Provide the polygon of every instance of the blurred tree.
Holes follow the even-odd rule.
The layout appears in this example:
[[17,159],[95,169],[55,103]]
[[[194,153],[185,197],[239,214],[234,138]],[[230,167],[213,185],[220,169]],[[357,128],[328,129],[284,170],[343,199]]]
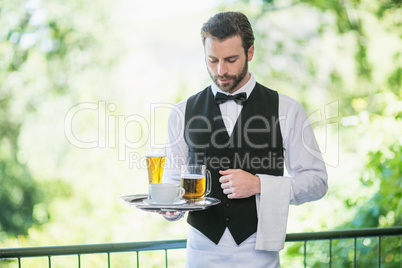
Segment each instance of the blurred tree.
[[[345,210],[353,211],[355,216],[351,219],[347,218],[338,228],[351,228],[380,227],[401,225],[401,190],[402,175],[401,171],[402,95],[402,41],[401,37],[402,11],[402,2],[397,0],[375,1],[370,0],[348,1],[299,0],[287,1],[261,1],[258,6],[255,1],[238,1],[239,5],[249,16],[255,29],[257,53],[251,64],[253,72],[258,81],[293,97],[302,102],[308,112],[313,107],[321,107],[334,100],[338,100],[338,108],[335,112],[341,126],[339,132],[341,151],[353,154],[356,160],[356,166],[361,172],[361,189],[352,196],[344,201]],[[308,267],[319,267],[327,265],[319,256],[328,256],[326,247],[317,244],[311,246],[312,261],[308,263]],[[361,267],[371,267],[371,262],[376,260],[375,242],[364,241],[360,257],[366,256]],[[401,260],[395,257],[400,250],[397,242],[388,242],[387,257],[382,261],[391,267]],[[351,249],[345,241],[334,245],[334,256],[350,256]],[[300,255],[302,245],[295,245],[287,250],[287,257]],[[336,267],[350,267],[351,258],[346,258],[337,263]],[[231,8],[222,6],[223,11]]]
[[[391,146],[382,148],[377,151],[368,153],[368,161],[365,166],[361,180],[362,186],[369,189],[364,189],[365,192],[372,192],[372,195],[364,195],[356,197],[352,197],[345,201],[350,209],[356,210],[354,218],[338,228],[343,229],[402,226],[402,220],[400,216],[402,213],[402,194],[400,189],[402,189],[402,171],[401,167],[402,157],[402,145],[400,141],[395,141]],[[401,237],[383,237],[380,246],[377,238],[372,239],[366,238],[357,239],[356,244],[357,247],[356,254],[357,265],[363,267],[374,267],[378,265],[378,247],[381,246],[381,267],[399,267],[402,260],[401,251]],[[354,256],[354,243],[352,239],[342,239],[332,241],[332,266],[337,267],[349,267],[353,266]],[[310,261],[308,267],[319,267],[328,265],[329,261],[328,245],[317,242],[309,242],[307,258]],[[295,244],[287,250],[287,256],[299,256],[303,251],[303,245],[299,244]],[[325,256],[324,260],[321,258],[318,256]]]
[[[362,226],[367,227],[375,227],[402,226],[402,218],[397,215],[402,215],[402,192],[399,190],[402,189],[402,170],[401,166],[402,160],[402,148],[401,144],[396,143],[388,147],[369,154],[369,161],[366,166],[366,170],[361,179],[363,185],[374,185],[379,183],[378,188],[378,192],[367,201],[360,205],[353,201],[351,204],[359,207],[359,217],[356,217],[356,221],[352,221],[349,225],[352,227],[358,227]],[[381,178],[378,183],[377,178]],[[388,208],[392,208],[392,210],[386,209]]]
[[74,1],[67,3],[63,1],[50,1],[16,0],[16,1],[0,1],[0,149],[0,240],[5,239],[7,235],[24,235],[33,224],[41,224],[47,221],[50,215],[47,211],[47,205],[52,196],[68,194],[69,190],[68,184],[53,178],[51,182],[43,182],[38,178],[33,177],[19,140],[23,126],[34,118],[37,111],[58,99],[63,97],[72,103],[76,103],[79,96],[78,92],[88,81],[92,71],[100,69],[107,71],[113,60],[102,56],[102,47],[99,36],[103,35],[105,29],[98,25],[98,21],[103,21],[105,17],[98,7],[105,4],[101,1],[90,3],[94,16],[88,16],[88,9],[83,1]]
[[[376,163],[376,156],[387,147],[389,151],[388,155],[398,156],[402,123],[402,48],[401,29],[402,1],[373,1],[369,0],[353,1],[324,1],[318,0],[278,1],[261,1],[260,5],[250,5],[256,1],[239,1],[247,11],[255,30],[258,52],[253,60],[254,65],[252,69],[258,80],[267,85],[280,85],[280,91],[287,92],[302,102],[307,109],[321,105],[326,101],[339,100],[338,118],[343,127],[339,129],[342,147],[348,152],[356,152],[363,157],[369,153],[370,157],[367,163]],[[388,171],[397,176],[392,179],[398,179],[399,170],[395,164]],[[290,24],[280,23],[280,18],[293,20]],[[362,185],[368,187],[381,184],[372,182]],[[384,202],[379,205],[388,206],[395,203]],[[360,167],[364,168],[364,159],[362,157]],[[378,180],[386,178],[377,175]],[[383,207],[389,211],[391,207]],[[377,142],[370,142],[373,138]]]
[[[402,186],[402,173],[400,164],[402,155],[402,141],[400,135],[402,127],[402,105],[402,60],[401,21],[402,8],[401,1],[363,1],[301,1],[317,7],[325,11],[335,11],[339,33],[344,35],[351,31],[356,37],[355,68],[356,82],[353,87],[346,90],[342,90],[344,84],[340,76],[335,72],[331,75],[338,78],[332,81],[340,88],[332,93],[343,101],[340,111],[342,116],[357,115],[358,123],[343,131],[349,135],[348,139],[354,142],[359,136],[374,137],[378,142],[362,148],[367,155],[366,165],[362,165],[362,188],[367,188],[361,191],[373,193],[373,196],[357,195],[345,201],[348,207],[357,209],[354,220],[346,223],[342,228],[354,228],[396,226],[402,225],[402,220],[395,215],[401,215],[402,207],[400,190]],[[387,52],[383,54],[377,44],[379,38],[385,38],[380,43],[387,46]],[[358,136],[352,135],[352,130]],[[351,147],[353,151],[357,147]],[[381,55],[384,59],[380,60]]]
[[[34,205],[41,201],[40,192],[38,185],[32,178],[26,165],[17,159],[19,150],[18,141],[20,131],[23,120],[16,112],[21,109],[25,111],[35,109],[32,102],[15,104],[17,86],[24,82],[19,71],[27,60],[29,56],[30,48],[24,48],[20,45],[25,33],[29,32],[29,22],[32,15],[26,9],[23,13],[19,7],[22,4],[17,2],[9,3],[2,2],[0,12],[2,20],[1,21],[0,50],[1,54],[0,69],[0,83],[1,87],[0,96],[0,183],[0,234],[3,232],[13,235],[26,234],[29,227],[34,223],[33,212]],[[0,238],[4,238],[4,234]]]
[[[355,227],[388,226],[399,223],[396,216],[400,211],[398,188],[386,186],[401,177],[396,162],[391,161],[394,157],[400,157],[401,109],[401,77],[402,71],[401,32],[401,1],[378,1],[365,0],[355,1],[328,1],[240,0],[237,9],[247,11],[255,30],[258,52],[252,63],[252,69],[258,81],[297,98],[308,109],[322,105],[328,101],[339,100],[338,116],[343,127],[339,130],[343,149],[354,152],[362,169],[363,190],[346,201],[346,207],[356,212],[356,217],[350,221]],[[24,234],[32,224],[45,222],[49,217],[46,206],[50,194],[59,195],[69,191],[68,187],[55,180],[50,184],[45,184],[32,174],[19,142],[22,129],[33,118],[40,108],[62,97],[74,105],[80,97],[79,91],[87,86],[88,81],[108,71],[113,63],[113,53],[105,54],[101,36],[109,34],[107,20],[113,13],[104,1],[94,1],[17,0],[0,2],[0,209],[0,240],[6,235]],[[106,46],[109,51],[118,48],[109,42]],[[369,152],[369,157],[365,166],[363,157]],[[384,165],[381,170],[374,169],[376,165]],[[297,248],[289,251],[299,254]],[[376,203],[379,199],[390,201]],[[340,228],[351,227],[343,224]]]

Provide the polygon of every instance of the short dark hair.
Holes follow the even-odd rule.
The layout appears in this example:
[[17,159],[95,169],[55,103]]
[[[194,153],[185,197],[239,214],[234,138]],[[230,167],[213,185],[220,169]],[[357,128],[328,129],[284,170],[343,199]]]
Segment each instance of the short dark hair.
[[238,35],[242,38],[242,43],[246,56],[249,48],[253,45],[255,40],[252,28],[250,23],[247,17],[243,14],[239,12],[228,11],[218,13],[212,17],[205,23],[203,25],[201,29],[201,35],[203,44],[205,47],[205,39],[208,37],[221,41],[223,41],[230,37]]

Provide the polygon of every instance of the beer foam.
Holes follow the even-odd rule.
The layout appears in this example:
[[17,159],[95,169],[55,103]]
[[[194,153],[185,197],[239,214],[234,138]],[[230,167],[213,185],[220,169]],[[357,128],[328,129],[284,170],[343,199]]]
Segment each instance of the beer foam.
[[182,178],[187,179],[201,179],[205,178],[205,176],[200,174],[186,174],[182,175]]
[[144,156],[149,157],[166,157],[166,154],[162,153],[158,154],[159,153],[149,153]]

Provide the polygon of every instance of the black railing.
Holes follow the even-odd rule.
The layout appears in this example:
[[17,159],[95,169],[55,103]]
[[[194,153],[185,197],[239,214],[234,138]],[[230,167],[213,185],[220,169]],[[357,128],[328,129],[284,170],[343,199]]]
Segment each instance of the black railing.
[[[387,228],[371,228],[361,229],[339,230],[324,232],[311,232],[287,234],[286,238],[286,242],[303,242],[303,263],[304,267],[308,267],[307,263],[308,257],[308,251],[307,247],[308,243],[313,243],[316,241],[328,241],[328,248],[322,248],[322,244],[314,248],[314,252],[318,250],[323,252],[327,252],[328,256],[328,260],[326,262],[328,267],[379,267],[377,268],[383,267],[402,268],[402,227],[391,227]],[[371,258],[376,255],[376,260],[371,259],[370,266],[358,265],[358,249],[357,245],[358,239],[366,239],[368,238],[377,238],[376,249],[375,255],[372,251],[364,253]],[[333,258],[335,257],[333,244],[342,240],[352,240],[352,260],[350,261],[345,260],[344,251],[341,257],[342,259],[342,264],[333,265]],[[382,261],[383,254],[382,253],[382,242],[386,237],[390,237],[399,238],[397,245],[392,247],[393,253],[399,256],[394,256],[392,264],[387,265],[385,264],[386,260]],[[337,252],[341,251],[338,246]],[[367,261],[363,264],[367,265]],[[376,262],[375,265],[372,263]]]
[[[297,244],[302,243],[302,246],[297,246],[302,250],[304,267],[315,266],[308,264],[309,250],[308,243],[314,243],[314,241],[328,241],[328,248],[320,246],[316,248],[312,247],[313,253],[317,251],[327,252],[328,257],[324,264],[328,267],[335,267],[333,260],[339,250],[334,250],[334,241],[349,240],[353,240],[353,256],[350,262],[352,266],[346,267],[358,267],[358,239],[376,238],[376,253],[377,257],[375,261],[377,267],[382,267],[382,263],[387,261],[382,251],[382,242],[385,237],[393,237],[399,240],[398,242],[393,241],[392,262],[392,267],[402,267],[402,227],[392,227],[388,228],[374,228],[366,229],[338,230],[326,232],[295,233],[291,234],[287,234],[286,239],[287,244],[293,242]],[[18,267],[22,267],[21,259],[32,257],[47,257],[48,268],[52,267],[52,256],[73,255],[77,256],[77,266],[81,268],[81,256],[85,254],[106,254],[107,267],[111,267],[111,254],[122,252],[136,252],[136,266],[140,267],[139,253],[145,251],[155,251],[164,250],[165,267],[168,267],[168,250],[182,249],[186,247],[186,239],[181,240],[157,241],[126,243],[90,244],[80,245],[57,246],[41,247],[35,247],[13,248],[0,249],[0,267],[2,267],[2,261],[7,262],[14,260],[18,262]],[[363,252],[359,255],[367,254]]]
[[17,259],[18,263],[18,267],[22,267],[21,260],[22,258],[35,257],[48,257],[48,267],[52,267],[52,256],[77,255],[77,267],[81,268],[81,256],[85,254],[98,254],[103,253],[107,254],[107,267],[111,267],[111,254],[125,252],[136,252],[136,259],[137,267],[140,267],[139,252],[146,251],[156,251],[161,250],[165,251],[165,267],[168,267],[168,250],[180,249],[186,247],[186,239],[180,240],[158,241],[137,242],[115,243],[93,244],[73,245],[59,246],[37,247],[10,248],[4,249],[0,249],[0,268],[1,266],[1,259]]

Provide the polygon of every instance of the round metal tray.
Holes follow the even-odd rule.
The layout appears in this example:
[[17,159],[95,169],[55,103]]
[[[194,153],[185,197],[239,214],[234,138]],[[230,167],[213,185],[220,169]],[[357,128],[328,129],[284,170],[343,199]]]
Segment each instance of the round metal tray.
[[145,203],[142,201],[148,199],[148,194],[137,194],[135,195],[131,195],[121,196],[119,199],[129,206],[133,206],[139,209],[145,210],[160,211],[192,211],[203,210],[215,205],[219,204],[221,201],[218,199],[210,197],[206,197],[204,200],[195,202],[187,202],[179,204],[153,204]]

